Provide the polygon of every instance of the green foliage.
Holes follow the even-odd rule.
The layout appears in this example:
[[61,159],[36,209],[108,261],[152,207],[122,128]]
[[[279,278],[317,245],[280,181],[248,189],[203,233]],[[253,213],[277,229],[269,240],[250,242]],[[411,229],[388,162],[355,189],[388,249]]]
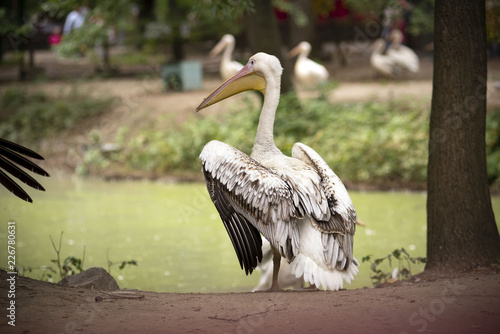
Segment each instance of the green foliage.
[[416,36],[423,34],[429,34],[433,33],[434,29],[434,0],[420,0],[412,9],[410,23],[407,28],[408,32]]
[[[61,266],[61,269],[60,274],[61,278],[79,273],[83,271],[82,264],[83,260],[79,258],[75,258],[74,256],[69,256],[64,259],[64,260]],[[51,262],[58,264],[58,259],[52,259]]]
[[60,93],[55,96],[40,92],[30,92],[26,87],[11,87],[6,89],[0,97],[0,132],[0,137],[16,142],[22,142],[26,144],[36,144],[43,138],[66,130],[70,130],[76,126],[80,121],[88,117],[99,114],[107,110],[113,102],[113,98],[100,98],[90,97],[84,94],[79,93],[75,87],[67,94]]
[[149,130],[144,131],[129,142],[127,146],[124,159],[128,167],[135,169],[141,169],[152,172],[160,173],[169,173],[181,170],[192,172],[199,171],[199,164],[198,157],[204,145],[211,140],[216,139],[237,143],[243,143],[239,147],[249,153],[252,143],[248,139],[248,133],[252,131],[252,123],[241,116],[232,115],[223,121],[216,117],[209,117],[189,120],[183,124],[179,130],[171,129],[167,131],[157,130],[153,131]]
[[86,24],[84,28],[72,30],[69,34],[64,36],[63,41],[54,47],[54,51],[61,57],[67,58],[80,57],[84,55],[89,49],[92,50],[95,44],[95,43],[103,41],[107,36],[107,29],[104,25],[90,24]]
[[111,163],[107,156],[103,153],[102,148],[102,138],[101,134],[98,130],[92,129],[89,133],[89,140],[90,144],[85,148],[83,160],[76,168],[75,172],[79,175],[83,176],[87,176],[92,173],[96,174],[100,171],[107,167]]
[[[372,274],[370,277],[374,286],[387,282],[391,282],[397,280],[406,279],[412,276],[411,269],[411,264],[426,264],[426,258],[420,257],[412,258],[404,248],[400,249],[396,249],[385,257],[375,259],[371,260],[372,255],[368,255],[362,258],[362,262],[367,262],[371,263],[371,267]],[[389,267],[392,268],[392,258],[398,260],[397,275],[393,275],[393,272],[384,272],[379,266],[386,260],[387,260]]]
[[[421,0],[417,2],[409,2],[412,4],[410,20],[409,24],[406,29],[410,33],[414,35],[426,34],[427,33],[432,33],[434,28],[434,0]],[[346,5],[356,11],[363,14],[371,14],[372,18],[374,14],[380,17],[383,13],[384,9],[388,7],[401,10],[401,6],[398,0],[344,0]],[[402,19],[402,12],[395,19],[395,21]]]
[[[72,9],[79,7],[83,4],[87,5],[88,12],[85,17],[85,21],[82,27],[78,29],[73,29],[69,34],[64,36],[63,40],[53,49],[62,57],[82,57],[86,52],[94,50],[94,46],[103,46],[107,45],[110,34],[119,30],[125,31],[129,30],[132,17],[132,13],[131,9],[133,2],[132,0],[100,1],[57,0],[46,0],[44,1],[39,1],[38,8],[43,9],[53,16],[62,18],[69,14]],[[106,47],[102,54],[104,65],[108,67],[106,55]]]
[[[125,261],[121,261],[121,262],[118,268],[120,271],[124,269],[127,265],[132,266],[138,266],[138,265],[137,261],[133,260],[126,261],[125,259]],[[108,251],[106,255],[108,268],[108,273],[111,273],[111,268],[115,263],[109,259],[109,256]]]
[[397,0],[344,0],[345,5],[357,12],[362,13],[373,13],[373,12],[381,14],[384,9],[385,8],[390,6],[395,8],[399,5]]
[[[275,140],[278,147],[286,154],[290,154],[293,144],[299,141],[314,148],[336,172],[344,180],[380,183],[389,181],[402,182],[412,181],[425,182],[426,175],[429,109],[421,103],[414,101],[399,101],[387,103],[376,102],[332,104],[322,98],[299,101],[294,95],[284,95],[281,99],[275,122]],[[223,116],[206,113],[200,114],[186,121],[180,128],[158,129],[146,129],[122,143],[123,149],[119,154],[108,157],[111,161],[126,165],[128,169],[149,171],[158,175],[180,172],[198,175],[200,166],[198,156],[206,143],[212,140],[221,140],[250,154],[260,113],[260,106],[255,105],[250,99],[246,99],[240,109]],[[99,160],[99,155],[92,158]]]
[[494,42],[500,43],[500,0],[490,0],[486,2],[486,26],[487,38],[489,43]]
[[245,13],[253,11],[253,0],[216,0],[214,1],[197,1],[193,3],[192,11],[196,16],[198,18],[206,22],[218,22],[222,23],[226,20],[234,20],[244,15]]
[[[228,33],[237,34],[241,32],[244,25],[240,22],[245,14],[254,12],[254,0],[217,0],[215,1],[194,1],[190,12],[202,23],[198,27],[195,23],[195,27],[205,32],[213,32],[219,35],[223,32]],[[295,21],[298,26],[305,26],[309,22],[306,14],[293,2],[282,0],[272,0],[273,6],[286,13]],[[199,36],[199,32],[195,31],[195,35]]]
[[[67,256],[61,263],[61,256],[63,231],[61,231],[57,247],[50,235],[49,235],[53,248],[56,254],[56,259],[52,259],[49,261],[56,265],[56,268],[47,265],[41,266],[42,272],[43,270],[40,280],[46,280],[53,282],[55,278],[55,275],[59,274],[59,280],[67,276],[75,275],[84,271],[85,247],[84,245],[83,252],[81,259],[71,255]],[[120,262],[118,269],[121,271],[128,265],[132,265],[136,266],[139,264],[134,260],[125,260]],[[31,273],[35,269],[32,267],[21,267],[22,271],[21,274],[23,275],[27,272]],[[109,258],[108,254],[106,254],[108,269],[108,273],[111,273],[111,268],[114,263]]]
[[135,260],[131,260],[129,261],[122,261],[118,269],[121,270],[123,270],[124,269],[126,265],[132,265],[137,266],[137,262]]
[[118,66],[123,65],[152,65],[161,64],[166,62],[165,55],[160,53],[149,52],[145,50],[141,51],[134,50],[114,55],[111,55],[111,63],[112,63]]
[[[275,128],[275,139],[277,146],[288,156],[295,141],[300,141],[316,150],[343,180],[381,185],[414,182],[424,183],[426,178],[429,109],[421,102],[412,100],[387,102],[331,103],[326,99],[327,94],[320,94],[320,98],[300,100],[295,96],[283,95],[276,115]],[[147,128],[131,136],[127,128],[121,127],[116,135],[115,142],[119,150],[104,150],[100,132],[92,129],[89,133],[90,144],[85,148],[83,160],[78,166],[76,172],[81,175],[96,174],[118,165],[123,169],[144,171],[157,175],[172,174],[192,178],[200,175],[199,155],[205,144],[212,140],[224,141],[250,154],[260,113],[260,106],[247,97],[237,110],[224,115],[211,115],[209,111],[197,114],[177,128]],[[85,118],[100,114],[112,105],[113,99],[90,97],[73,89],[68,93],[55,96],[39,92],[29,92],[26,88],[14,87],[6,89],[0,99],[0,137],[25,144],[36,145],[42,138],[72,129]],[[490,185],[500,176],[500,107],[487,113],[486,137],[488,174]]]
[[273,5],[280,10],[289,14],[296,24],[300,27],[306,26],[309,22],[309,20],[306,14],[294,3],[289,1],[283,0],[273,0]]
[[[85,246],[83,250],[83,255],[81,259],[77,258],[73,256],[69,256],[65,258],[61,265],[61,259],[62,239],[63,233],[61,230],[58,247],[57,248],[51,236],[49,236],[54,250],[56,252],[57,258],[50,261],[55,264],[56,264],[59,271],[60,277],[62,279],[67,276],[76,274],[76,271],[81,272],[83,271],[83,260],[85,257]],[[49,272],[48,277],[52,278],[50,272],[54,272],[56,271],[49,267]]]
[[[35,29],[33,19],[34,14],[36,14],[38,9],[37,2],[34,0],[23,0],[23,7],[20,4],[4,2],[0,10],[0,36],[6,35],[8,41],[17,45],[18,41],[23,47],[28,37],[32,37]],[[21,8],[24,12],[20,12]]]
[[294,142],[300,141],[314,148],[336,172],[341,178],[356,181],[382,182],[387,181],[425,181],[427,158],[427,139],[429,110],[417,102],[398,101],[391,103],[370,102],[362,103],[331,104],[321,99],[303,101],[302,109],[288,105],[286,97],[280,105],[275,126],[276,140],[285,153],[289,153]]
[[486,118],[486,148],[487,160],[488,180],[490,185],[494,183],[498,178],[500,174],[500,107],[497,107],[491,111],[487,113]]

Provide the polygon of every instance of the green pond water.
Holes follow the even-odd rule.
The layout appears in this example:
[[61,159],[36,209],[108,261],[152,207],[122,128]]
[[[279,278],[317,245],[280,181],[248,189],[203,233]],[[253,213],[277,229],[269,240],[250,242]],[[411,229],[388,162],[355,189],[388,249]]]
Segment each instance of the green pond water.
[[[49,237],[57,243],[63,230],[61,258],[69,256],[81,258],[85,247],[84,268],[99,266],[108,269],[108,260],[112,262],[110,269],[121,288],[134,288],[143,290],[169,292],[211,292],[248,291],[259,282],[259,271],[247,277],[240,268],[233,248],[221,221],[202,183],[186,184],[171,184],[155,182],[111,182],[65,177],[54,175],[49,179],[39,179],[46,188],[46,192],[28,190],[34,200],[33,204],[23,202],[4,189],[0,188],[0,267],[7,268],[7,225],[9,221],[16,221],[16,264],[28,276],[39,279],[45,274],[44,266],[56,267],[50,260],[57,258]],[[354,241],[354,254],[360,262],[363,257],[370,255],[374,258],[385,256],[397,248],[404,247],[412,257],[425,256],[426,216],[426,193],[382,192],[350,192],[359,217],[367,227],[358,227]],[[351,285],[345,284],[345,288],[358,288],[371,285],[369,262],[360,264],[360,271]],[[118,268],[121,261],[137,260],[137,266],[126,266],[122,271]],[[500,198],[493,197],[495,215],[500,214]],[[412,274],[420,272],[424,266],[412,265]],[[392,271],[387,265],[384,271]]]

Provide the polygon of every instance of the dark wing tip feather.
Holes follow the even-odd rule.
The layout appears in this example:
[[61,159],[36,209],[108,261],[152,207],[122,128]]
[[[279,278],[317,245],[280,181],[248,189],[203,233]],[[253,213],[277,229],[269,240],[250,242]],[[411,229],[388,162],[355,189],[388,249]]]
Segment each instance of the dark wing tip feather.
[[8,160],[1,156],[0,157],[0,167],[6,172],[10,174],[18,179],[24,183],[35,189],[44,191],[45,190],[41,184],[32,177],[17,166]]
[[0,146],[2,146],[8,148],[13,151],[17,152],[32,158],[40,160],[44,160],[44,158],[40,155],[34,151],[30,149],[10,141],[0,138]]
[[50,176],[46,171],[31,161],[22,156],[22,154],[35,159],[43,160],[43,157],[37,153],[25,147],[7,140],[0,138],[0,183],[3,185],[16,196],[28,202],[32,203],[31,197],[11,178],[5,173],[8,173],[29,186],[38,190],[45,191],[44,187],[37,181],[19,167],[16,164],[42,176]]
[[9,160],[37,174],[44,176],[50,176],[48,172],[47,172],[42,168],[33,162],[27,159],[21,155],[10,149],[6,147],[2,147],[0,142],[0,155]]
[[217,181],[213,179],[210,173],[203,169],[204,174],[210,196],[221,218],[232,243],[234,249],[238,258],[241,268],[245,270],[246,276],[252,273],[262,259],[262,240],[259,231],[243,216],[235,211],[227,197],[221,189]]
[[30,196],[15,182],[6,174],[1,170],[0,171],[0,183],[8,190],[21,199],[26,201],[32,203],[32,200]]

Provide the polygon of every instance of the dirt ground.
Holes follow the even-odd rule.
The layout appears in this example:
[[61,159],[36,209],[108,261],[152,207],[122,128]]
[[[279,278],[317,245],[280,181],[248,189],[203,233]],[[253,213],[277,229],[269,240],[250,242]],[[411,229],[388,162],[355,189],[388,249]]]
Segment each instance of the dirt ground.
[[[63,287],[18,276],[15,286],[15,298],[8,297],[8,291],[12,289],[6,272],[0,270],[1,314],[0,333],[185,333],[385,333],[498,333],[500,329],[500,267],[494,267],[461,274],[455,277],[448,276],[415,277],[412,281],[376,288],[338,291],[334,292],[310,291],[209,294],[179,294],[138,291],[127,291],[114,293]],[[222,81],[213,73],[206,76],[201,91],[164,93],[162,84],[157,76],[130,77],[101,80],[85,80],[75,86],[56,77],[62,67],[68,73],[77,77],[86,69],[85,64],[61,64],[52,67],[50,55],[40,54],[35,62],[47,68],[47,76],[57,79],[26,84],[29,89],[39,89],[56,94],[73,87],[95,94],[115,95],[118,101],[109,113],[89,124],[84,124],[70,136],[58,142],[48,141],[42,149],[52,158],[46,160],[60,168],[73,168],[67,157],[68,146],[79,147],[87,141],[89,128],[98,128],[106,139],[112,140],[119,126],[139,125],[148,122],[174,122],[179,124],[188,116],[198,117],[194,110],[205,96]],[[395,81],[374,79],[372,70],[357,58],[358,63],[354,62],[344,69],[331,64],[331,77],[341,84],[329,97],[334,101],[361,101],[402,97],[430,100],[432,89],[432,59],[423,59],[421,72],[417,76]],[[489,105],[500,105],[500,92],[493,87],[500,78],[500,62],[495,61],[490,64],[488,95]],[[12,73],[0,72],[0,92],[11,84]],[[8,325],[9,303],[15,301],[15,328]],[[229,104],[220,103],[211,113],[229,111]],[[312,92],[298,91],[304,97]]]
[[[132,290],[116,292],[109,292],[63,287],[18,276],[15,286],[7,285],[10,275],[0,270],[0,281],[3,317],[0,327],[1,333],[242,333],[473,333],[498,333],[500,329],[500,268],[496,267],[462,274],[457,277],[421,278],[419,282],[414,281],[377,288],[336,291],[301,291],[207,294],[184,294],[162,293]],[[15,300],[15,328],[7,324],[9,311],[7,307],[10,300]],[[15,290],[15,298],[7,298],[8,289]]]

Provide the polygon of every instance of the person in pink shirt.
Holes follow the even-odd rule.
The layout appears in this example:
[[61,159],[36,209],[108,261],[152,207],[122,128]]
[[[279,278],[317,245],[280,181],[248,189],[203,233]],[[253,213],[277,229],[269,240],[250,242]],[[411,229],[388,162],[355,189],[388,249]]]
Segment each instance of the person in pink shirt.
[[61,27],[59,26],[55,26],[52,32],[53,33],[49,35],[48,39],[48,43],[52,46],[54,46],[60,43],[62,37],[61,32]]

